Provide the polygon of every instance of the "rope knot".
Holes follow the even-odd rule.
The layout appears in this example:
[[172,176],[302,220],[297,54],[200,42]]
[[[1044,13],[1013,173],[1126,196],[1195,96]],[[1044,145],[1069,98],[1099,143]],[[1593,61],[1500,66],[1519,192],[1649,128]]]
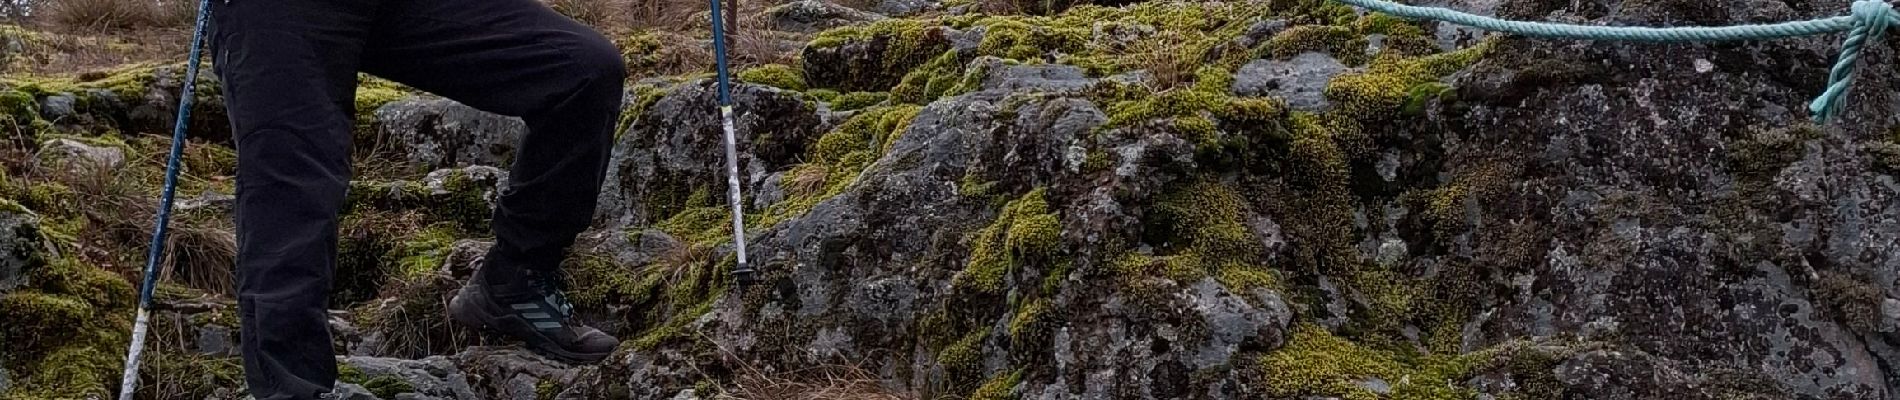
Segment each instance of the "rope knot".
[[1868,35],[1874,38],[1881,37],[1892,22],[1894,17],[1892,5],[1883,0],[1858,0],[1852,4],[1852,15],[1856,20],[1858,27],[1866,27]]
[[1867,40],[1880,38],[1890,26],[1900,22],[1894,13],[1893,6],[1883,0],[1856,0],[1852,6],[1852,16],[1854,25],[1845,42],[1840,56],[1830,73],[1830,80],[1826,91],[1810,104],[1810,109],[1817,123],[1826,123],[1828,119],[1839,114],[1845,103],[1844,97],[1853,80],[1853,74],[1862,46]]

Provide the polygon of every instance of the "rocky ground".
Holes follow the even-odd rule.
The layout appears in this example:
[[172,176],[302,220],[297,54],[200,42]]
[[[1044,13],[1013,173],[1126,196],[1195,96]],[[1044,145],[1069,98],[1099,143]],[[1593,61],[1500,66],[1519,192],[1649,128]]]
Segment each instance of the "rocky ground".
[[[359,174],[343,224],[333,323],[346,389],[357,399],[943,399],[1884,399],[1900,397],[1900,139],[1892,50],[1874,43],[1843,117],[1822,127],[1807,122],[1806,101],[1824,85],[1839,37],[1683,45],[1532,40],[1394,18],[1313,0],[1105,3],[893,0],[869,5],[800,0],[758,13],[796,61],[746,67],[735,90],[750,251],[768,283],[739,294],[723,275],[734,263],[713,86],[703,73],[652,73],[662,58],[693,54],[696,43],[662,32],[624,37],[634,75],[598,217],[568,263],[577,304],[588,319],[627,340],[609,361],[584,367],[555,363],[450,324],[440,310],[486,249],[486,217],[521,123],[372,79],[357,94]],[[0,79],[0,130],[10,131],[0,198],[0,391],[8,398],[99,398],[115,387],[158,176],[180,69],[160,62],[71,75],[10,74]],[[202,82],[156,339],[143,374],[143,399],[237,398],[235,309],[229,299],[231,150],[215,81]],[[1715,25],[1845,14],[1847,1],[1720,0],[1450,0],[1433,3],[1510,18],[1630,25]],[[0,28],[0,54],[26,54],[46,34]]]

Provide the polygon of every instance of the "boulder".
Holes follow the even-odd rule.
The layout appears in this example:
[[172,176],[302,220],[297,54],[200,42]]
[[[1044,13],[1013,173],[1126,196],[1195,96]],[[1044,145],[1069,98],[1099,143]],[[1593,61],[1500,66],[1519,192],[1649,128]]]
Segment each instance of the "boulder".
[[51,249],[47,247],[39,226],[39,217],[16,203],[0,199],[0,295],[26,284],[27,272],[43,263]]
[[1338,60],[1324,53],[1306,52],[1285,60],[1273,59],[1258,59],[1245,64],[1235,75],[1233,90],[1236,95],[1249,96],[1274,97],[1284,100],[1288,106],[1296,110],[1312,112],[1323,112],[1330,108],[1323,92],[1333,78],[1353,70]]
[[115,170],[123,164],[125,157],[123,149],[116,147],[94,145],[78,140],[61,138],[45,141],[40,146],[37,167],[47,171],[62,171],[72,173],[97,170]]
[[387,150],[392,154],[401,154],[411,165],[428,170],[480,165],[506,167],[512,158],[517,143],[526,133],[526,125],[518,118],[501,116],[476,109],[451,100],[437,98],[414,97],[385,104],[375,111],[376,133],[371,144],[357,143],[357,147]]
[[[723,199],[726,191],[726,164],[720,118],[713,106],[716,94],[709,79],[674,86],[640,115],[631,116],[632,123],[616,142],[596,216],[606,226],[623,226],[655,223],[674,212],[690,197],[700,192],[712,199]],[[756,196],[769,172],[781,171],[797,162],[825,130],[817,108],[800,94],[760,85],[736,84],[732,89],[741,183],[747,196]]]
[[888,18],[882,15],[857,10],[823,0],[797,0],[766,9],[766,17],[775,29],[785,31],[810,33],[843,26],[878,21]]

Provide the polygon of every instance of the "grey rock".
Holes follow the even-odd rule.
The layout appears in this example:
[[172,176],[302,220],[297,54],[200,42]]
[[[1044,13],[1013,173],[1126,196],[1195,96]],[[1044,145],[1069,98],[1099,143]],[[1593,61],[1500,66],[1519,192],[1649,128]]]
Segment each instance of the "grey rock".
[[1369,391],[1383,395],[1390,394],[1391,390],[1391,386],[1389,383],[1382,379],[1374,377],[1375,378],[1368,378],[1357,382],[1356,385],[1361,388],[1365,389]]
[[[410,163],[428,170],[475,165],[504,166],[511,160],[518,140],[526,133],[526,126],[519,118],[507,117],[486,112],[447,99],[420,97],[413,97],[388,103],[375,111],[377,133],[374,141],[369,147],[387,149],[393,154],[401,154]],[[366,147],[364,143],[357,143],[358,147]]]
[[1156,34],[1156,29],[1153,25],[1141,24],[1097,24],[1091,28],[1092,42],[1101,43],[1106,46],[1121,47],[1133,45],[1138,41]]
[[877,21],[888,18],[884,16],[859,10],[822,0],[797,0],[768,8],[765,12],[765,17],[774,28],[783,31],[810,33],[837,27]]
[[40,99],[40,116],[50,121],[61,121],[73,117],[77,114],[76,105],[78,97],[71,93],[56,93]]
[[1234,43],[1239,47],[1246,48],[1252,48],[1291,26],[1290,21],[1282,18],[1277,18],[1268,20],[1258,21],[1249,27],[1245,34],[1236,38]]
[[1056,64],[1046,64],[1026,65],[1009,63],[994,57],[982,57],[972,61],[971,66],[987,72],[978,90],[995,90],[1009,92],[1061,92],[1076,91],[1087,88],[1096,81],[1091,79],[1078,67]]
[[1214,282],[1212,278],[1202,280],[1189,289],[1193,306],[1201,315],[1209,331],[1206,341],[1199,345],[1198,353],[1189,366],[1196,369],[1206,368],[1231,362],[1232,355],[1245,344],[1254,344],[1256,348],[1271,349],[1279,348],[1286,334],[1286,330],[1292,319],[1292,314],[1275,294],[1263,291],[1263,296],[1258,300],[1259,306]]
[[1888,298],[1883,300],[1881,308],[1882,314],[1887,320],[1900,320],[1900,299]]
[[[727,187],[724,148],[718,113],[709,106],[716,95],[708,79],[676,86],[637,117],[615,145],[596,214],[598,224],[608,227],[644,226],[664,219],[647,210],[657,201],[682,201],[694,191],[703,190],[720,197]],[[817,109],[801,94],[763,86],[739,84],[732,87],[741,179],[744,194],[755,197],[769,173],[781,172],[797,162],[824,131]]]
[[1300,54],[1286,60],[1270,59],[1255,60],[1246,64],[1236,73],[1233,91],[1241,96],[1272,96],[1284,99],[1290,107],[1296,110],[1318,112],[1331,108],[1322,93],[1332,78],[1350,71],[1348,67],[1330,55],[1310,52]]
[[198,328],[198,335],[194,342],[197,353],[216,356],[233,356],[238,355],[239,350],[234,341],[234,335],[231,329],[220,326],[206,326]]
[[893,17],[902,17],[915,15],[927,11],[941,8],[941,2],[934,0],[880,0],[880,2],[871,10],[876,13]]
[[5,368],[0,368],[0,393],[6,393],[10,387],[9,373]]
[[948,29],[944,30],[944,36],[950,43],[951,48],[963,52],[968,53],[976,50],[980,45],[987,33],[987,27],[979,26],[966,30]]
[[550,360],[515,346],[505,347],[470,347],[450,358],[471,375],[483,377],[481,386],[477,388],[478,392],[491,394],[489,398],[534,400],[540,398],[539,388],[543,381],[558,388],[572,385],[581,373],[582,368]]
[[350,383],[340,382],[336,382],[330,393],[326,394],[325,399],[342,400],[382,400],[367,389],[359,385]]
[[124,151],[120,148],[87,144],[78,140],[61,138],[46,141],[41,143],[36,167],[45,171],[63,171],[77,173],[98,169],[109,170],[116,169],[123,164],[125,158]]
[[783,181],[787,174],[786,172],[778,172],[767,176],[765,180],[761,183],[758,193],[754,194],[752,201],[750,206],[756,209],[764,209],[785,199],[786,195],[783,185]]
[[497,201],[499,196],[508,185],[508,172],[494,166],[475,165],[460,168],[435,170],[426,175],[422,182],[432,195],[439,195],[450,194],[458,190],[468,190],[472,187],[455,186],[454,184],[468,184],[480,191],[481,198],[492,205]]
[[54,249],[48,248],[39,226],[39,217],[30,211],[9,202],[13,209],[0,209],[0,294],[7,293],[26,283],[28,271],[44,263],[44,258]]
[[177,211],[185,213],[200,212],[215,215],[230,215],[234,212],[236,199],[234,195],[208,191],[194,197],[177,199],[176,207]]
[[448,399],[473,399],[480,398],[469,382],[469,378],[449,357],[435,356],[419,360],[409,360],[375,357],[351,356],[339,358],[339,363],[348,364],[364,374],[364,378],[373,379],[380,377],[388,377],[401,380],[413,388],[415,394]]

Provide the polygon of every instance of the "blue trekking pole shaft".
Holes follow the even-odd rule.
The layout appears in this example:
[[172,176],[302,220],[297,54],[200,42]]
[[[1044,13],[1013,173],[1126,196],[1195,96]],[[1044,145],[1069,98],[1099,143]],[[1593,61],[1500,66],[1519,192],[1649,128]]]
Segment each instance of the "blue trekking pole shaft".
[[139,305],[131,340],[125,361],[119,400],[131,400],[137,385],[139,362],[147,335],[153,295],[162,263],[163,251],[173,204],[181,158],[193,100],[210,6],[209,0],[200,0],[189,50],[185,76],[181,91],[159,208],[146,262],[139,299]]
[[722,22],[721,0],[709,0],[711,13],[713,43],[716,61],[718,101],[722,122],[726,160],[727,178],[737,264],[732,272],[737,282],[738,292],[743,294],[749,285],[756,281],[755,272],[748,262],[745,227],[743,220],[741,185],[739,177],[737,148],[732,106],[730,82],[726,46],[726,28]]

